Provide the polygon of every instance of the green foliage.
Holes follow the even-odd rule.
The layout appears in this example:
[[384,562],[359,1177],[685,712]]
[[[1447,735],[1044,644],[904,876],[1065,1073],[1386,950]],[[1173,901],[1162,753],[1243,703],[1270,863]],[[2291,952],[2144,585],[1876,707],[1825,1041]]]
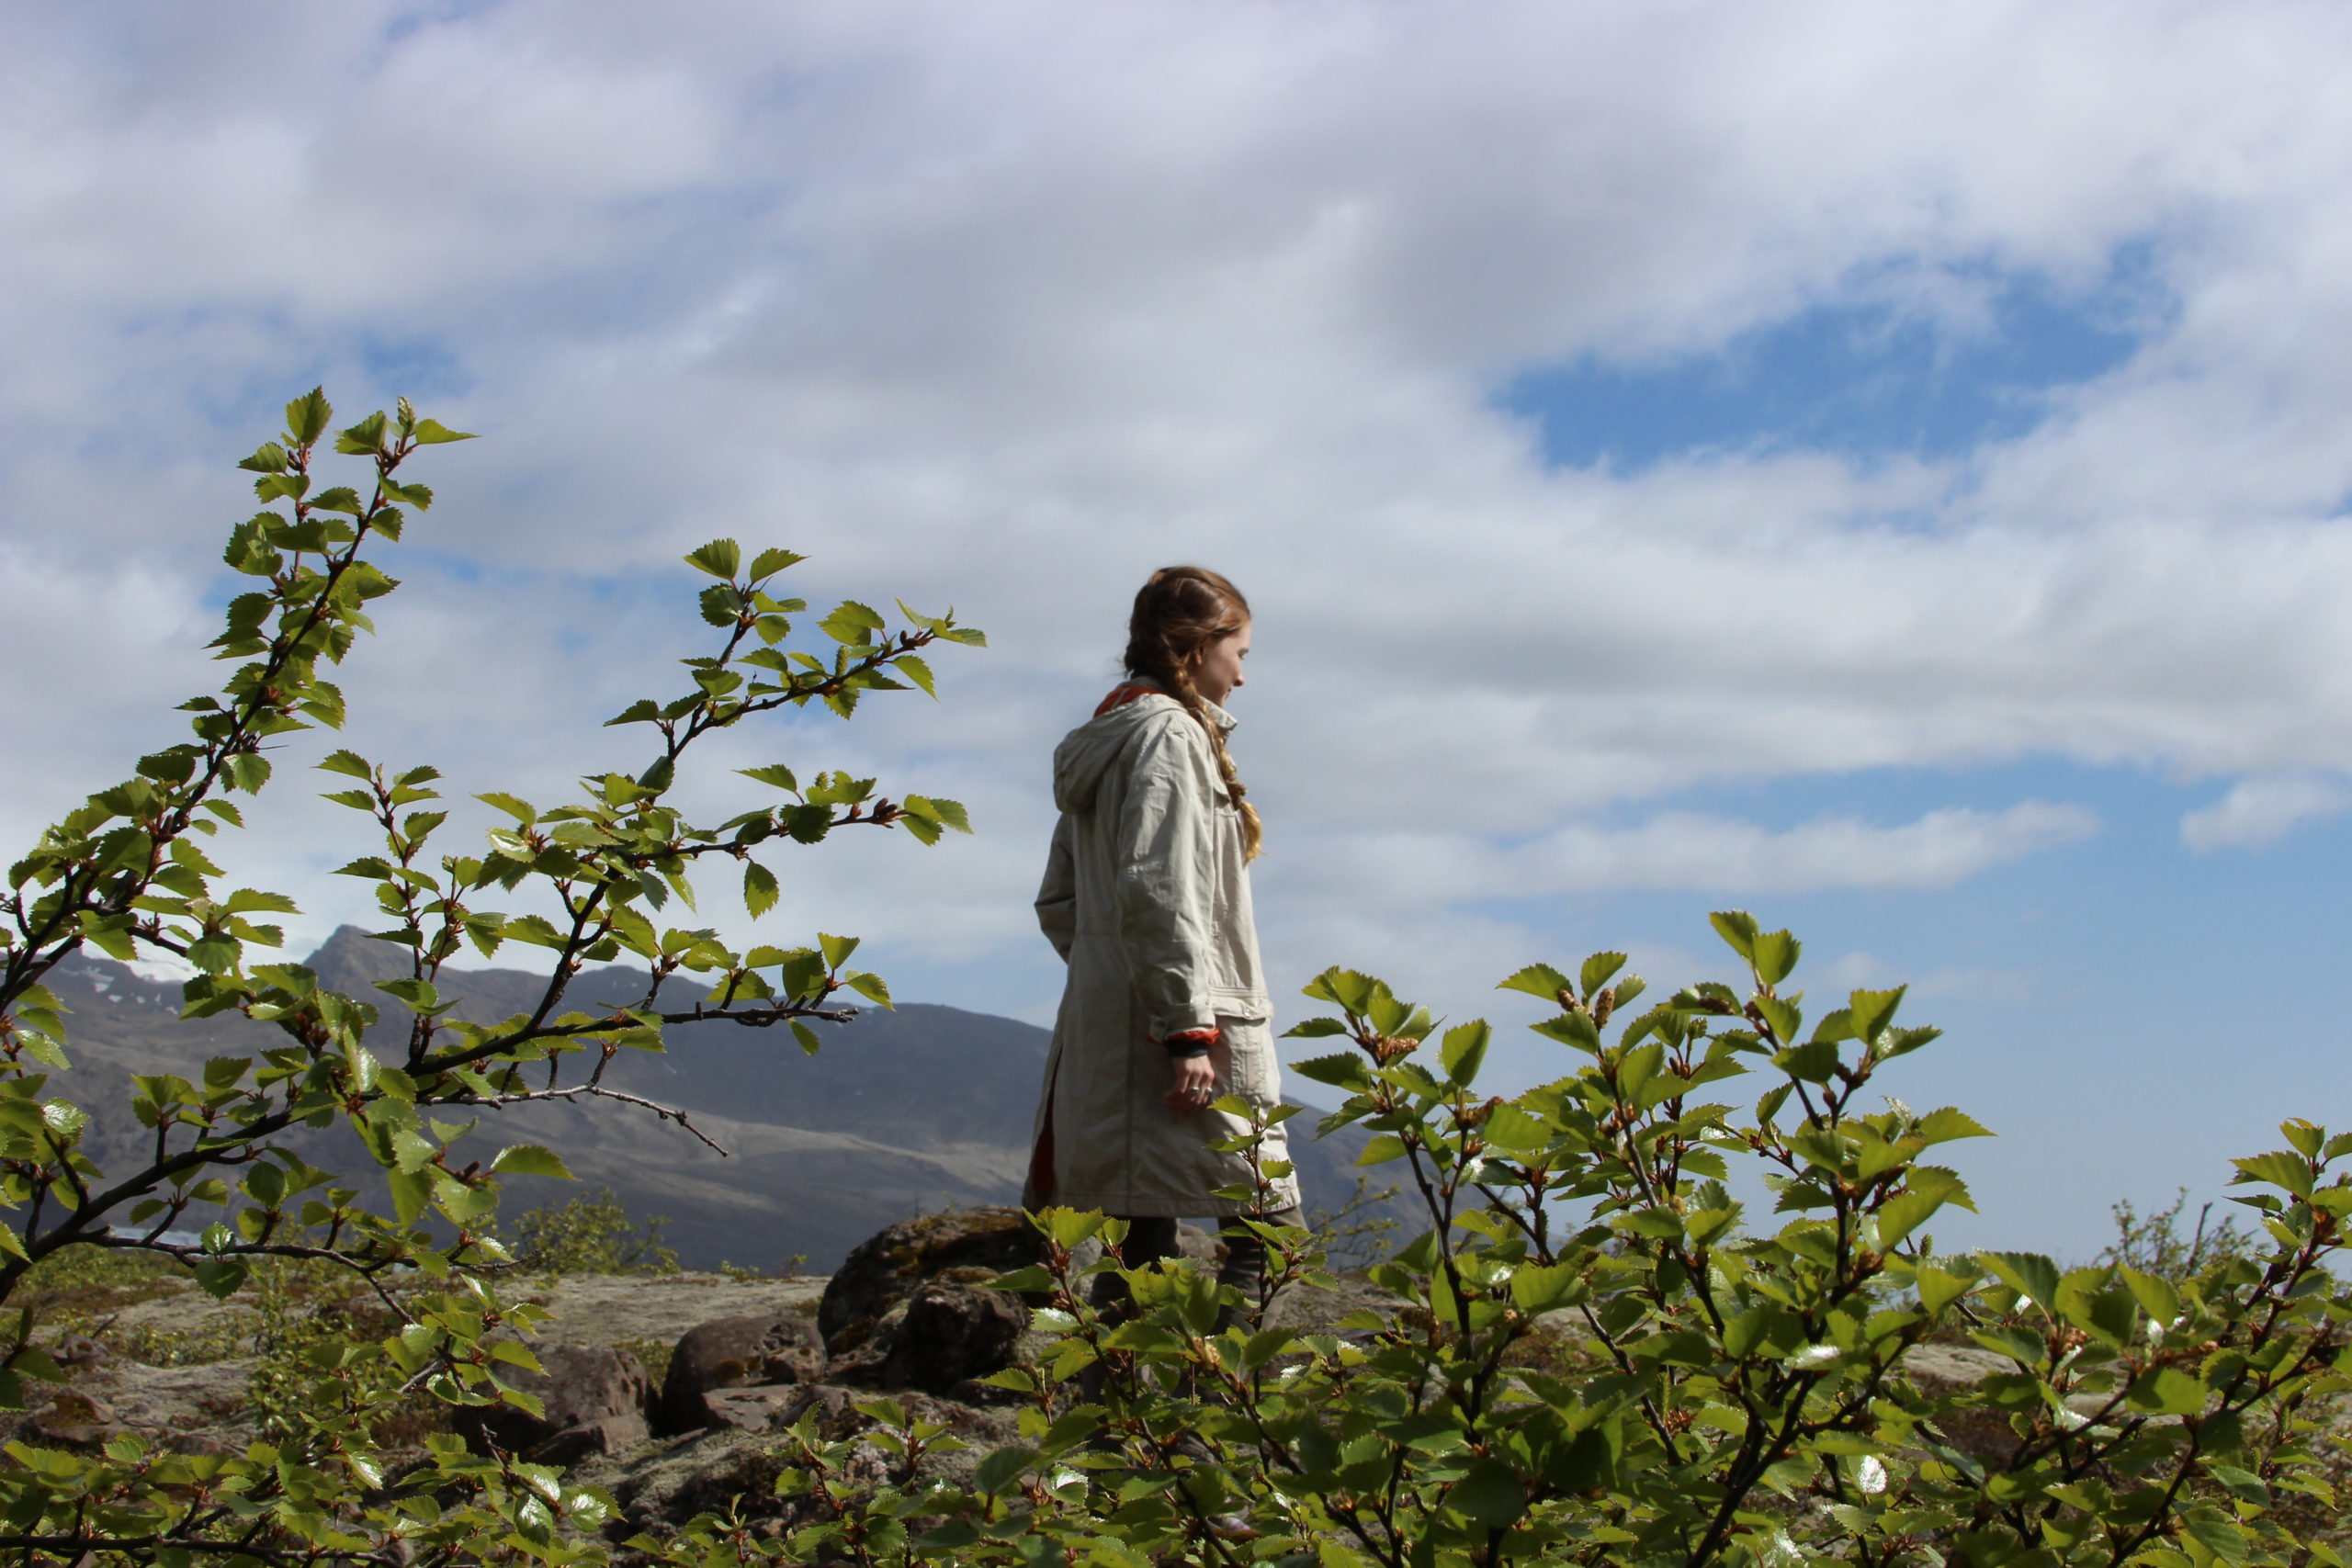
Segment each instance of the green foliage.
[[[845,993],[888,1004],[881,977],[845,966],[856,939],[827,935],[736,951],[708,927],[660,923],[698,906],[693,874],[707,862],[736,869],[754,919],[777,900],[777,861],[845,829],[903,828],[925,844],[969,824],[953,801],[884,795],[876,781],[823,770],[758,769],[761,796],[724,822],[695,822],[672,795],[700,741],[749,717],[815,705],[848,718],[867,694],[935,685],[918,650],[986,639],[948,617],[906,613],[900,630],[864,604],[844,604],[794,640],[804,603],[773,592],[797,555],[715,541],[687,558],[717,581],[698,594],[716,648],[688,660],[682,694],[636,702],[612,723],[650,726],[646,753],[631,770],[589,773],[573,800],[544,809],[503,790],[480,796],[511,819],[473,853],[439,848],[441,773],[334,750],[320,764],[375,840],[342,871],[367,883],[410,972],[377,987],[403,1005],[402,1027],[366,1041],[381,999],[332,992],[306,967],[277,959],[285,895],[225,884],[206,841],[238,828],[294,731],[343,724],[344,696],[326,676],[372,627],[368,606],[399,587],[374,561],[435,498],[406,471],[420,449],[470,438],[399,404],[330,435],[334,411],[317,389],[287,405],[285,431],[242,462],[265,509],[232,529],[224,562],[244,581],[212,646],[232,668],[219,692],[188,701],[188,737],[139,760],[134,776],[88,797],[9,868],[0,900],[0,1204],[13,1213],[0,1238],[0,1406],[22,1404],[25,1381],[62,1378],[43,1337],[105,1300],[162,1289],[164,1269],[222,1299],[250,1288],[260,1309],[254,1400],[269,1438],[244,1454],[173,1454],[124,1436],[93,1455],[12,1443],[0,1474],[0,1548],[36,1562],[570,1562],[593,1558],[612,1504],[543,1468],[469,1455],[447,1428],[451,1406],[537,1403],[510,1380],[536,1364],[524,1339],[544,1314],[502,1297],[495,1205],[505,1175],[566,1176],[554,1154],[530,1143],[470,1156],[458,1148],[485,1112],[549,1100],[628,1102],[693,1130],[684,1114],[606,1088],[605,1067],[621,1049],[662,1051],[666,1025],[718,1017],[752,1028],[851,1017]],[[275,1047],[212,1060],[199,1077],[141,1076],[128,1111],[147,1133],[141,1154],[103,1170],[85,1145],[90,1111],[56,1090],[71,1082],[65,1023],[44,976],[84,947],[120,959],[166,953],[191,964],[184,1016],[237,1014],[276,1028]],[[657,1231],[616,1222],[595,1197],[525,1223],[523,1249],[546,1259],[663,1266]],[[511,942],[535,952],[548,979],[533,1009],[493,1023],[460,1021],[449,961],[469,948],[486,958]],[[390,1214],[293,1146],[338,1123],[351,1131],[390,1190]],[[567,990],[582,965],[621,960],[648,967],[645,993],[620,1010],[570,1008]],[[353,484],[319,484],[334,454],[354,460]],[[712,989],[683,1005],[670,985],[684,971]],[[392,1473],[387,1450],[422,1442],[424,1457]],[[544,913],[488,908],[508,894]],[[217,1213],[192,1245],[177,1228]]]
[[2208,1263],[2256,1258],[2263,1249],[2261,1240],[2226,1215],[2217,1224],[2211,1222],[2211,1204],[2201,1205],[2192,1226],[2183,1223],[2188,1197],[2184,1187],[2168,1208],[2141,1213],[2130,1201],[2117,1202],[2110,1211],[2117,1228],[2117,1238],[2098,1255],[2098,1262],[2122,1266],[2176,1281],[2198,1275]]
[[639,1222],[609,1187],[600,1187],[565,1198],[553,1199],[516,1216],[508,1247],[519,1268],[528,1271],[558,1275],[669,1274],[680,1269],[675,1251],[662,1243],[662,1234],[669,1222],[661,1216]]
[[1329,1266],[1337,1269],[1363,1269],[1388,1259],[1396,1250],[1401,1222],[1385,1208],[1403,1190],[1396,1183],[1374,1188],[1368,1175],[1356,1175],[1350,1195],[1336,1207],[1317,1206],[1305,1218]]
[[[1781,989],[1800,954],[1795,940],[1733,911],[1713,923],[1748,970],[1743,985],[1698,984],[1635,1014],[1620,954],[1596,954],[1577,974],[1526,969],[1505,983],[1559,1007],[1535,1032],[1567,1050],[1567,1072],[1516,1096],[1479,1095],[1485,1026],[1447,1031],[1371,976],[1329,970],[1308,991],[1336,1010],[1293,1032],[1348,1043],[1308,1071],[1350,1094],[1327,1124],[1362,1124],[1375,1134],[1363,1163],[1396,1169],[1423,1203],[1429,1229],[1371,1274],[1402,1303],[1317,1333],[1268,1327],[1190,1266],[1122,1267],[1119,1222],[1062,1210],[1039,1215],[1047,1260],[999,1283],[1047,1296],[1041,1357],[994,1380],[1027,1399],[1018,1443],[984,1456],[968,1488],[898,1474],[860,1481],[860,1453],[906,1451],[944,1436],[898,1410],[873,1409],[888,1438],[831,1439],[805,1422],[778,1493],[797,1528],[754,1549],[770,1561],[1288,1563],[1403,1568],[1500,1563],[2002,1565],[2335,1562],[2319,1418],[2341,1393],[2352,1303],[2325,1271],[2352,1207],[2352,1136],[2288,1122],[2289,1150],[2237,1163],[2267,1235],[2257,1256],[2210,1255],[2169,1278],[2120,1260],[2069,1270],[2029,1253],[1938,1257],[1928,1227],[1968,1192],[1934,1151],[1984,1131],[1959,1110],[1868,1109],[1886,1065],[1935,1037],[1895,1022],[1903,993],[1857,991],[1805,1030],[1801,997]],[[1960,1337],[2007,1368],[1972,1383],[1911,1376],[1919,1346]],[[1323,1261],[1310,1232],[1268,1228],[1282,1280],[1315,1281]],[[1091,1278],[1120,1275],[1139,1308],[1122,1321],[1093,1311]],[[706,1518],[671,1557],[726,1551],[726,1521]],[[1772,1201],[1753,1221],[1734,1193],[1736,1161]],[[1072,1403],[1066,1381],[1092,1366],[1100,1403]],[[1078,1248],[1098,1235],[1115,1250],[1081,1269]]]

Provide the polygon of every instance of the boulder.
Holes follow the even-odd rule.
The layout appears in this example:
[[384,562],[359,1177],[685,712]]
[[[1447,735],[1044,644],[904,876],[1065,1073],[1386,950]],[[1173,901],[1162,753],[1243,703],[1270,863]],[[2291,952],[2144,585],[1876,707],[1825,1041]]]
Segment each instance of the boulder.
[[134,1431],[119,1420],[116,1409],[107,1401],[81,1389],[57,1389],[36,1405],[31,1424],[33,1432],[40,1438],[80,1446],[97,1446]]
[[816,1385],[796,1383],[708,1390],[701,1397],[707,1418],[702,1425],[715,1430],[763,1433],[789,1427],[815,1395]]
[[534,1348],[543,1371],[534,1373],[506,1365],[500,1369],[501,1381],[540,1398],[545,1413],[538,1417],[511,1404],[469,1408],[459,1416],[459,1430],[479,1451],[493,1447],[534,1462],[570,1465],[591,1456],[616,1454],[648,1439],[650,1433],[645,1412],[650,1383],[639,1359],[631,1353],[606,1347],[558,1344]]
[[659,1399],[651,1410],[656,1427],[665,1434],[683,1433],[725,1424],[707,1404],[705,1396],[714,1392],[745,1387],[783,1385],[814,1382],[823,1370],[824,1355],[816,1329],[804,1314],[787,1313],[751,1314],[717,1319],[691,1328],[676,1344]]
[[827,1348],[836,1356],[865,1347],[882,1319],[923,1286],[935,1281],[971,1287],[1039,1260],[1039,1238],[1016,1207],[982,1207],[927,1215],[889,1226],[854,1249],[829,1282],[820,1302],[816,1324]]
[[922,1286],[911,1296],[889,1336],[889,1346],[876,1369],[878,1387],[916,1389],[944,1395],[961,1384],[988,1376],[1010,1365],[1028,1322],[1028,1311],[1018,1298],[1002,1292],[960,1284],[935,1282]]

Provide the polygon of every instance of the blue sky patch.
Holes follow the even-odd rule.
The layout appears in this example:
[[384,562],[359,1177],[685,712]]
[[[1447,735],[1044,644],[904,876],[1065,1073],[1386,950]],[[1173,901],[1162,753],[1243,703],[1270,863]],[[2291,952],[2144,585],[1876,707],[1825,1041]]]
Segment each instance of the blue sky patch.
[[1917,272],[1887,273],[1855,280],[1844,299],[1818,304],[1737,336],[1719,352],[1648,364],[1611,363],[1593,356],[1520,373],[1500,390],[1498,404],[1538,426],[1544,459],[1556,466],[1640,471],[1668,457],[1702,450],[1825,450],[1863,460],[1905,456],[1939,459],[2027,433],[2044,417],[2051,391],[2094,379],[2125,363],[2170,313],[2154,277],[2151,249],[2143,243],[2120,251],[2097,288],[2067,290],[2041,274],[2001,272],[1988,266],[1945,269],[1918,289]]

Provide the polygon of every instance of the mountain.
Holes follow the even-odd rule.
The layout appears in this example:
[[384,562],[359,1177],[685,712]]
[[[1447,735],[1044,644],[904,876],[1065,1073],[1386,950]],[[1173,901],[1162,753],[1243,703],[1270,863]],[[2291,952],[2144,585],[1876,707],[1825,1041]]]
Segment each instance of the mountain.
[[[666,1238],[690,1268],[728,1261],[768,1269],[798,1254],[811,1271],[828,1271],[851,1247],[888,1224],[933,1209],[1017,1201],[1049,1032],[1035,1025],[944,1006],[908,1003],[839,1025],[818,1025],[824,1048],[808,1057],[788,1032],[718,1021],[672,1027],[666,1054],[622,1051],[606,1073],[607,1085],[687,1112],[695,1126],[729,1152],[723,1156],[647,1111],[616,1102],[546,1103],[490,1113],[470,1138],[486,1153],[511,1142],[544,1143],[559,1151],[582,1184],[611,1186],[636,1214],[668,1218]],[[130,1159],[146,1137],[128,1111],[131,1075],[169,1072],[196,1077],[209,1055],[247,1054],[281,1037],[241,1017],[180,1021],[177,986],[149,981],[113,961],[83,955],[52,974],[51,987],[69,1010],[71,1072],[54,1087],[94,1114],[90,1151],[106,1167]],[[407,1014],[371,982],[406,973],[404,951],[345,926],[306,961],[324,984],[380,1005],[379,1036],[403,1031]],[[1293,1120],[1293,1153],[1311,1208],[1340,1204],[1355,1186],[1350,1167],[1366,1139],[1352,1128],[1317,1141],[1311,1115]],[[546,980],[517,969],[444,970],[441,992],[460,997],[457,1016],[487,1022],[535,1009]],[[567,991],[565,1010],[621,1005],[643,995],[645,973],[616,967],[582,973]],[[367,1159],[349,1133],[338,1128],[305,1156],[356,1176]],[[542,1179],[510,1182],[507,1214],[574,1189]],[[673,980],[664,999],[683,1006],[703,991]]]

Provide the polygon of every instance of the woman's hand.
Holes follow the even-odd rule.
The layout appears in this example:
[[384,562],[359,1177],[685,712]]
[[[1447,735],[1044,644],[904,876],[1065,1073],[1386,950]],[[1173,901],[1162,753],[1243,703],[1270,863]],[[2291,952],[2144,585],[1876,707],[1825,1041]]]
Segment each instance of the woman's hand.
[[1180,1116],[1188,1116],[1210,1105],[1221,1094],[1221,1085],[1228,1079],[1230,1045],[1221,1039],[1211,1045],[1206,1055],[1170,1059],[1173,1081],[1163,1100],[1169,1109]]

